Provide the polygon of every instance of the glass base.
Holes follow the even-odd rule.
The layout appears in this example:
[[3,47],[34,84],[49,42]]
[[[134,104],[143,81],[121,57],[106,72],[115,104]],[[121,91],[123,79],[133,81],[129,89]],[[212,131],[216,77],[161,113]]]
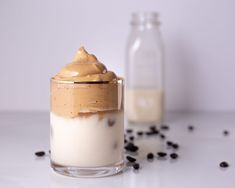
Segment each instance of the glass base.
[[101,177],[110,176],[121,172],[124,168],[124,163],[123,161],[112,166],[94,167],[79,167],[65,166],[59,165],[51,161],[51,166],[55,172],[56,172],[60,174],[72,177]]

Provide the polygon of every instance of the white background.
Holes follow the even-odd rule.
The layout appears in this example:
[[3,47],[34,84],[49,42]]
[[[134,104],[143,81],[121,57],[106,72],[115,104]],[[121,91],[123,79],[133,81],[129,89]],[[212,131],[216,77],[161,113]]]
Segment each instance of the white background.
[[40,0],[36,1],[30,0],[0,0],[0,110],[49,110],[49,78],[57,72],[65,63],[69,63],[77,49],[83,44],[88,51],[95,54],[108,68],[113,70],[123,77],[124,73],[124,56],[126,40],[129,30],[130,13],[135,11],[157,10],[160,14],[161,28],[165,43],[166,55],[166,88],[167,110],[214,111],[226,111],[235,110],[235,0],[163,0],[121,1],[102,0],[94,1],[88,0],[84,1],[78,0]]

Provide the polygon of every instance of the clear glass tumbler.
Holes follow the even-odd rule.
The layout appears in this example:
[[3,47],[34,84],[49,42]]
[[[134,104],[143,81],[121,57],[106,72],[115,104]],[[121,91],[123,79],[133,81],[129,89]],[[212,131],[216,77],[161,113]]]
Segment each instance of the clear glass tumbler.
[[99,177],[112,175],[122,171],[124,166],[123,157],[124,133],[123,95],[123,79],[118,79],[117,81],[105,82],[83,82],[63,81],[52,79],[51,80],[51,102],[50,125],[51,164],[51,167],[57,172],[61,174],[76,177]]

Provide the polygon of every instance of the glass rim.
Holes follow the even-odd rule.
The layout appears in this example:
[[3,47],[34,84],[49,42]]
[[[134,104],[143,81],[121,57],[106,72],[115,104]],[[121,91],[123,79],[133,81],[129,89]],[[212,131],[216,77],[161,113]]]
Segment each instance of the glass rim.
[[49,80],[52,82],[60,84],[112,84],[116,83],[120,84],[123,83],[124,79],[120,77],[117,78],[117,79],[110,81],[80,81],[64,80],[58,80],[53,77]]

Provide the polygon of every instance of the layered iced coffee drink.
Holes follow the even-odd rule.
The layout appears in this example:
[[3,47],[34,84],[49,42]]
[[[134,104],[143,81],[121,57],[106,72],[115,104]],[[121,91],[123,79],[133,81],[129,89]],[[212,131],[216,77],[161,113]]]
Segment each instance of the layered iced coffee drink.
[[51,165],[54,170],[62,174],[78,177],[80,176],[93,177],[111,175],[120,172],[123,168],[123,143],[124,139],[123,96],[123,81],[115,75],[115,73],[107,70],[104,64],[100,63],[94,55],[87,53],[84,48],[80,48],[71,63],[66,65],[60,72],[51,79],[51,106],[50,121],[51,133],[50,137],[51,145]]

